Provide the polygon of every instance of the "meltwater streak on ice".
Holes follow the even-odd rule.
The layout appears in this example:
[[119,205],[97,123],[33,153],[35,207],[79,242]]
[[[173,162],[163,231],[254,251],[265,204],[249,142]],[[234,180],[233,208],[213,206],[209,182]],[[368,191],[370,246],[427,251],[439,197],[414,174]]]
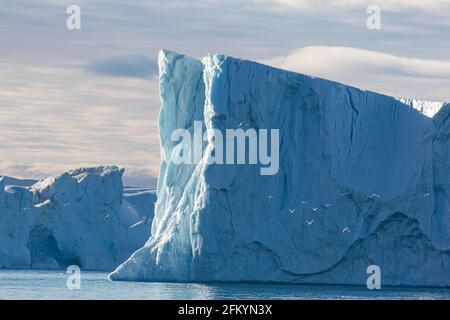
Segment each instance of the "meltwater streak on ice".
[[[158,200],[150,238],[145,246],[136,252],[109,277],[114,280],[161,281],[242,281],[365,285],[367,277],[366,267],[373,264],[381,267],[383,285],[450,286],[450,226],[449,117],[450,105],[442,104],[441,108],[415,110],[416,102],[405,104],[394,98],[340,84],[221,55],[209,56],[200,61],[168,51],[162,51],[159,56],[161,97],[160,136],[163,157],[158,185]],[[280,129],[280,170],[275,176],[260,176],[258,166],[232,166],[209,164],[205,159],[196,165],[174,165],[169,156],[178,145],[170,140],[170,132],[178,128],[192,129],[193,121],[203,121],[206,130],[236,128],[244,121],[251,128]]]

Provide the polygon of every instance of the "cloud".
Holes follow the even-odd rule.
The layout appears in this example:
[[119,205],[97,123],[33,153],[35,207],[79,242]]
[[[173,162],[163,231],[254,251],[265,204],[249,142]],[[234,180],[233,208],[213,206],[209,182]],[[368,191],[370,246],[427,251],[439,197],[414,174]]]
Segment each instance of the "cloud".
[[155,61],[145,56],[137,55],[130,55],[128,56],[119,56],[93,61],[88,64],[87,69],[97,74],[105,76],[116,77],[127,77],[145,79],[153,78],[158,72],[158,67]]
[[[381,9],[382,19],[383,24],[382,27],[384,31],[407,33],[415,33],[427,30],[432,32],[433,28],[437,26],[448,26],[450,15],[450,0],[252,0],[255,6],[262,7],[287,15],[308,15],[318,17],[327,20],[331,20],[351,26],[365,26],[365,21],[367,17],[366,11],[369,6],[376,5]],[[417,29],[420,24],[420,30]]]
[[296,71],[301,73],[324,78],[398,97],[407,97],[427,100],[450,101],[450,94],[448,90],[450,86],[450,61],[418,59],[398,56],[380,52],[348,47],[310,46],[295,50],[286,55],[263,61],[264,63],[288,70]]
[[450,8],[450,0],[254,0],[256,3],[261,2],[272,3],[277,5],[291,8],[306,9],[323,8],[324,6],[345,9],[360,8],[367,7],[370,5],[378,5],[383,10],[394,12],[399,12],[405,10],[421,10],[436,13]]
[[132,78],[122,79],[118,82],[116,78],[98,76],[93,73],[87,73],[79,68],[41,67],[0,63],[1,68],[5,76],[0,82],[0,99],[2,107],[0,111],[0,147],[3,156],[0,160],[0,174],[21,178],[43,178],[79,167],[102,165],[117,165],[126,169],[124,179],[129,185],[146,186],[153,186],[159,170],[160,159],[157,120],[160,104],[157,79],[152,80]]

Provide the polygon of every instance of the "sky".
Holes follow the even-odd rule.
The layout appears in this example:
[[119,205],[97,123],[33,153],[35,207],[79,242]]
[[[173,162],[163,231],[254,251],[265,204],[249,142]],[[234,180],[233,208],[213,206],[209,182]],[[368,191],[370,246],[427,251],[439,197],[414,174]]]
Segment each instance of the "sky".
[[[0,0],[0,174],[21,178],[43,178],[82,166],[117,165],[126,169],[124,179],[127,185],[155,187],[160,161],[157,119],[160,107],[157,56],[159,49],[165,48],[199,58],[211,53],[222,53],[340,82],[394,96],[439,101],[450,101],[450,0],[217,0],[156,0],[148,1],[126,0],[18,0],[12,1]],[[79,5],[81,12],[81,30],[71,30],[66,27],[66,8],[71,5]],[[371,14],[366,11],[370,5],[379,6],[381,15],[381,29],[369,30],[366,23]]]

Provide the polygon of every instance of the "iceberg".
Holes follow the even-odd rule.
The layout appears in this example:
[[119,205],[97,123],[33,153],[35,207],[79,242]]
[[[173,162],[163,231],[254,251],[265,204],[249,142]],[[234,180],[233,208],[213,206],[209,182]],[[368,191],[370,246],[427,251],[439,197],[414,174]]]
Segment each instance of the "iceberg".
[[134,187],[124,187],[122,205],[120,209],[120,218],[119,261],[121,263],[128,259],[134,252],[145,244],[150,234],[151,224],[153,219],[154,205],[156,202],[156,194],[154,189]]
[[[159,120],[162,159],[157,191],[157,202],[149,240],[110,275],[110,280],[200,282],[222,281],[366,285],[368,265],[380,266],[382,285],[401,286],[450,286],[450,104],[399,99],[333,82],[222,55],[209,55],[201,61],[163,49],[159,55],[161,108]],[[213,131],[239,127],[244,121],[249,128],[280,129],[279,171],[274,175],[261,175],[259,165],[225,165],[208,161],[207,151],[197,164],[174,164],[172,155],[182,143],[171,140],[171,132],[180,128],[193,132],[196,121],[201,121],[208,138],[201,144],[204,150],[213,149]]]
[[[83,270],[101,270],[110,271],[127,258],[126,254],[142,246],[146,242],[123,244],[125,216],[131,212],[123,209],[123,193],[122,178],[123,170],[113,166],[107,167],[84,168],[73,170],[58,176],[54,176],[40,181],[20,180],[6,177],[0,178],[0,268],[33,269],[61,269],[71,265],[77,265]],[[130,218],[132,223],[139,221],[140,216]]]

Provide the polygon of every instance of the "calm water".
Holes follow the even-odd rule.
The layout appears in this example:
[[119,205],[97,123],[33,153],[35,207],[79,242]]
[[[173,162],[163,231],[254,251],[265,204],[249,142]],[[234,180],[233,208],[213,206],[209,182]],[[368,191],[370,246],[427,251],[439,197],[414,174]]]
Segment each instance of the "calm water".
[[416,289],[404,288],[384,288],[380,290],[372,291],[362,287],[334,286],[271,285],[243,284],[194,284],[111,282],[107,280],[107,273],[91,272],[82,272],[81,290],[68,290],[66,286],[66,274],[59,271],[34,271],[0,270],[0,299],[450,299],[450,289],[440,289],[420,288]]

